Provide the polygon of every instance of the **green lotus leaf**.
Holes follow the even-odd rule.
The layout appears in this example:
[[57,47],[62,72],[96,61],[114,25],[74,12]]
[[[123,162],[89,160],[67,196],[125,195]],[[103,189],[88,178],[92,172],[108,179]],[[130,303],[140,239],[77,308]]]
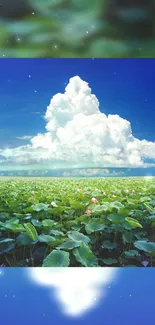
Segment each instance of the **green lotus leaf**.
[[102,247],[105,249],[110,249],[111,250],[116,248],[117,246],[117,244],[109,241],[108,240],[103,242],[102,243]]
[[55,237],[49,235],[41,234],[43,235],[39,235],[38,238],[39,242],[51,243],[52,242],[56,240]]
[[76,247],[80,246],[81,243],[79,242],[81,241],[77,241],[69,240],[65,242],[56,247],[58,249],[66,249],[70,250]]
[[7,222],[9,223],[5,224],[5,228],[11,231],[16,233],[17,231],[17,233],[20,232],[24,232],[25,230],[25,228],[20,224],[15,223],[11,222]]
[[43,227],[52,228],[55,224],[55,222],[54,221],[49,219],[46,219],[42,221],[42,223]]
[[26,233],[21,233],[23,234],[19,234],[16,239],[16,244],[19,246],[27,246],[35,244],[37,241],[33,241]]
[[112,223],[117,224],[123,224],[125,220],[125,217],[121,215],[117,214],[110,214],[108,217],[108,218]]
[[34,211],[38,212],[43,211],[47,211],[48,210],[48,206],[50,205],[42,203],[37,203],[39,204],[36,204],[32,206],[33,210]]
[[129,223],[129,225],[133,228],[143,228],[143,227],[137,220],[133,218],[128,217],[124,219]]
[[14,240],[9,238],[1,238],[0,241],[0,255],[4,255],[3,254],[8,252],[14,249],[15,245]]
[[30,223],[24,223],[25,231],[26,229],[26,234],[34,241],[36,241],[38,238],[38,236],[36,228]]
[[138,251],[136,250],[131,250],[127,251],[124,251],[124,255],[127,257],[135,257],[138,253]]
[[111,258],[106,258],[108,259],[104,259],[102,260],[104,264],[109,265],[117,264],[118,263],[117,259]]
[[93,222],[87,222],[89,223],[85,224],[85,227],[87,234],[90,234],[95,232],[104,230],[106,226],[104,224],[100,224]]
[[83,234],[77,231],[72,231],[72,232],[68,234],[68,237],[74,241],[79,242],[85,242],[83,243],[88,244],[90,242],[90,238],[87,236],[86,236]]
[[69,253],[64,251],[54,250],[44,259],[43,263],[43,267],[68,267],[70,263]]
[[143,240],[134,242],[134,246],[140,250],[144,251],[148,253],[155,253],[155,242],[141,241]]
[[89,247],[85,243],[81,243],[80,247],[74,249],[73,252],[74,255],[77,261],[81,264],[86,267],[96,266],[98,264],[98,260],[97,259],[93,254],[93,253]]

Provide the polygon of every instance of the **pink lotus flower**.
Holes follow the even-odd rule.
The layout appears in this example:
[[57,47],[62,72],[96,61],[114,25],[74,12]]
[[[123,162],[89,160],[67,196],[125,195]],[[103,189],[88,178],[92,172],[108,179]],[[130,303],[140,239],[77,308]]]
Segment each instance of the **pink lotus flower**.
[[96,198],[92,198],[91,201],[91,202],[96,204],[97,202],[98,204],[98,200]]
[[88,209],[86,212],[86,214],[91,215],[92,211],[91,213],[91,210]]

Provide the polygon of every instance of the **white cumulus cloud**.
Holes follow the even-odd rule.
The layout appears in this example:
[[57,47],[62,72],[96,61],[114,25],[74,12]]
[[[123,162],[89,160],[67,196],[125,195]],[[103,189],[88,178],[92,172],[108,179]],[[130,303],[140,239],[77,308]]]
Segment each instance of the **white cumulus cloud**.
[[108,285],[112,283],[115,279],[118,272],[118,268],[85,268],[31,268],[26,271],[29,278],[33,280],[37,284],[46,286],[50,289],[50,293],[53,293],[60,305],[62,312],[68,316],[73,317],[82,316],[97,305],[102,297],[105,298]]
[[32,136],[26,135],[25,136],[21,136],[17,137],[17,139],[22,140],[29,140],[33,137]]
[[0,149],[0,155],[7,159],[8,164],[23,164],[36,164],[47,165],[52,168],[61,167],[140,167],[155,166],[155,142],[145,140],[139,140],[133,136],[130,122],[122,118],[118,115],[106,115],[100,111],[100,105],[98,99],[92,92],[87,82],[83,81],[79,76],[75,76],[69,80],[64,93],[58,93],[52,97],[44,117],[46,122],[45,129],[45,133],[39,133],[35,136],[31,138],[29,144],[14,148]]

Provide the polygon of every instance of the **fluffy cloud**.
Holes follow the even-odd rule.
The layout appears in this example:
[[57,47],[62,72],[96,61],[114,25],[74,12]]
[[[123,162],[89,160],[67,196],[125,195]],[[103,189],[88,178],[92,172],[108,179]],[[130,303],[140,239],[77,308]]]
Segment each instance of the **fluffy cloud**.
[[23,164],[38,164],[47,165],[51,168],[62,167],[146,167],[155,165],[155,142],[150,142],[146,140],[141,141],[133,136],[130,122],[122,118],[118,115],[106,115],[100,111],[98,98],[92,93],[88,83],[82,80],[78,75],[69,80],[69,82],[65,89],[64,94],[59,93],[53,96],[48,107],[45,114],[46,130],[44,134],[39,134],[31,138],[29,144],[11,149],[0,149],[0,155],[7,159],[8,164]]
[[53,291],[53,293],[60,304],[61,309],[66,315],[75,317],[83,315],[98,304],[101,297],[105,297],[106,293],[106,289],[109,284],[115,280],[117,273],[117,268],[108,268],[103,268],[31,268],[26,271],[29,278],[40,285],[46,286],[50,289],[51,295]]
[[32,136],[26,135],[25,136],[21,136],[17,137],[17,139],[22,140],[29,140],[33,137]]

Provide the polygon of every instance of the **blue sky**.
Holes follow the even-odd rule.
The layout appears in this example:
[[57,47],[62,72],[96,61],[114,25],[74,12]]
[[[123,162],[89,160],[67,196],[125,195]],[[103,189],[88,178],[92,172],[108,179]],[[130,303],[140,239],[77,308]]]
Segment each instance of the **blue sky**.
[[120,274],[117,280],[112,283],[108,286],[106,298],[101,299],[97,307],[93,309],[81,318],[70,318],[63,315],[59,303],[55,300],[53,295],[50,297],[48,288],[39,286],[32,282],[25,276],[26,270],[25,268],[1,268],[2,272],[0,276],[0,305],[2,306],[1,311],[1,323],[22,325],[30,324],[45,325],[58,324],[72,325],[70,324],[86,325],[103,324],[110,325],[114,323],[117,325],[123,324],[130,325],[136,325],[137,323],[141,325],[149,324],[153,323],[154,294],[155,290],[154,272],[154,268],[128,268],[120,269]]
[[27,144],[30,142],[17,138],[24,136],[33,136],[39,133],[45,133],[45,127],[46,123],[43,117],[51,100],[52,96],[58,93],[64,93],[64,90],[71,77],[78,76],[85,81],[88,82],[93,94],[98,98],[100,104],[99,109],[105,114],[117,114],[124,119],[131,123],[132,131],[133,136],[140,140],[145,139],[149,141],[155,141],[155,130],[154,126],[155,114],[154,106],[155,98],[154,86],[155,82],[155,60],[137,59],[0,59],[0,101],[1,105],[0,132],[0,148],[2,149],[15,147]]

